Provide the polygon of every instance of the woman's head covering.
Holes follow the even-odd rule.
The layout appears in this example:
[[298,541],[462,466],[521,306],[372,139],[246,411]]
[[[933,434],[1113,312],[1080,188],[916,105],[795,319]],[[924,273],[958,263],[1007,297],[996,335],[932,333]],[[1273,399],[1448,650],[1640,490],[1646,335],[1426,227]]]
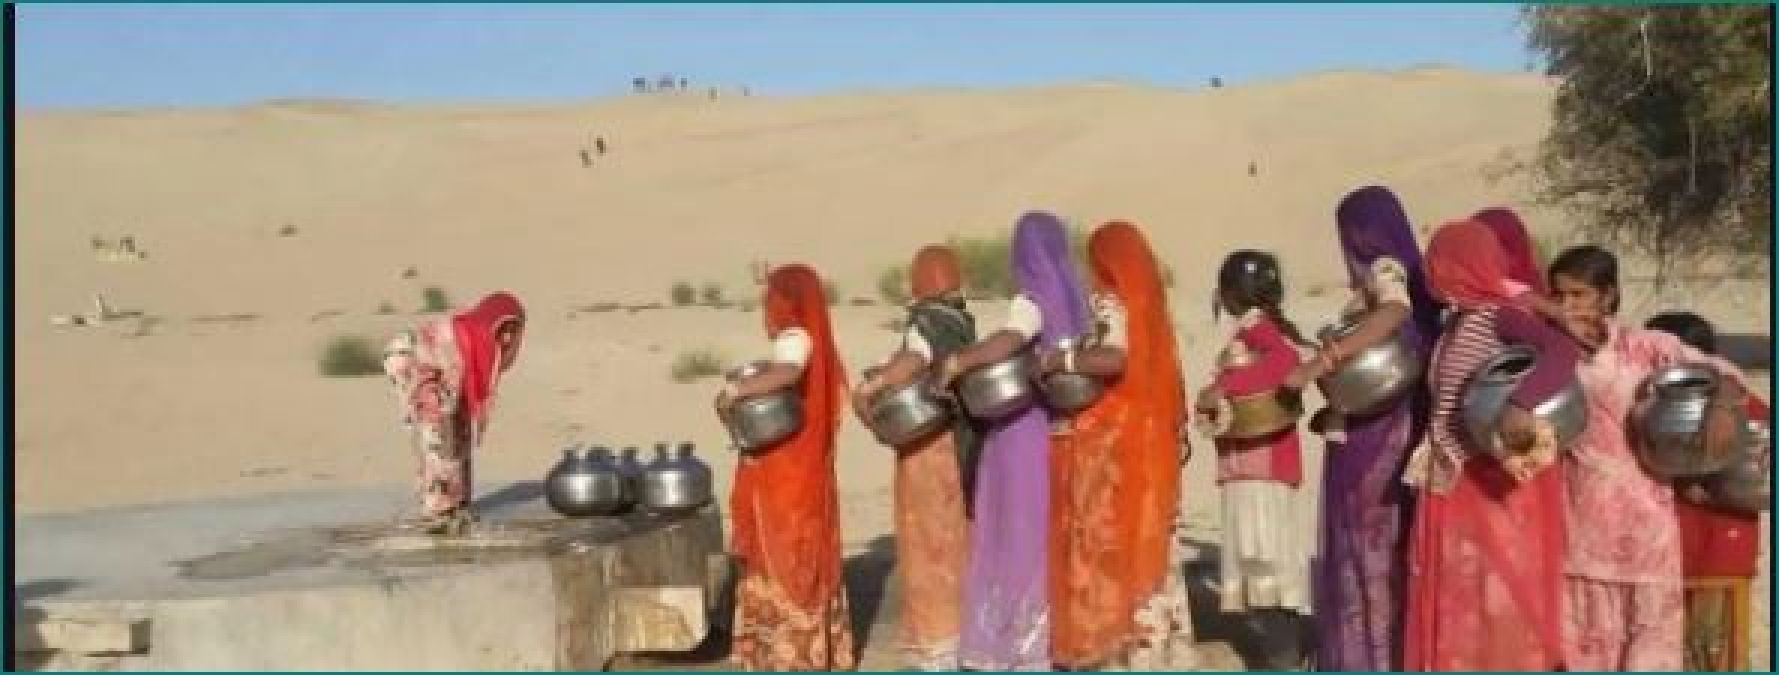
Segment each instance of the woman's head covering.
[[1043,327],[1039,339],[1046,344],[1054,344],[1061,340],[1081,337],[1087,332],[1091,319],[1084,292],[1071,261],[1067,233],[1061,220],[1048,212],[1034,211],[1022,215],[1016,224],[1012,247],[1014,275],[1022,293],[1038,306],[1043,316]]
[[1429,244],[1426,262],[1431,291],[1443,301],[1458,307],[1468,309],[1504,305],[1528,289],[1510,278],[1508,259],[1492,229],[1481,221],[1472,218],[1445,223],[1435,234]]
[[961,267],[954,251],[949,247],[942,245],[929,245],[919,250],[915,256],[910,268],[910,279],[912,290],[912,295],[915,300],[923,300],[941,297],[960,291],[962,287]]
[[1472,217],[1490,227],[1507,258],[1509,278],[1541,294],[1547,293],[1542,264],[1538,260],[1529,232],[1522,219],[1512,210],[1500,207],[1493,207],[1476,212]]
[[1157,414],[1178,426],[1184,415],[1184,394],[1176,341],[1159,264],[1141,232],[1129,222],[1113,221],[1098,228],[1090,237],[1088,243],[1089,266],[1097,282],[1116,296],[1125,309],[1127,327],[1126,366],[1122,381],[1137,389],[1137,394],[1147,403],[1158,407]]
[[771,336],[794,326],[807,332],[812,348],[798,387],[804,411],[802,428],[737,468],[731,503],[734,546],[749,566],[780,583],[792,602],[802,608],[820,607],[840,585],[840,546],[836,481],[832,464],[846,385],[831,326],[822,280],[814,270],[798,263],[775,268],[766,276],[763,306],[767,331]]
[[[462,368],[459,390],[463,408],[478,429],[487,427],[487,412],[491,407],[502,369],[503,357],[497,335],[507,324],[513,324],[515,330],[522,330],[525,319],[523,307],[516,297],[506,292],[496,292],[485,297],[469,310],[455,314],[451,319]],[[519,344],[514,341],[515,352]]]
[[1368,282],[1372,263],[1383,257],[1394,258],[1408,273],[1408,288],[1413,309],[1413,321],[1409,328],[1416,343],[1427,347],[1438,333],[1441,307],[1428,288],[1423,259],[1410,222],[1398,198],[1387,188],[1380,186],[1366,186],[1353,191],[1344,197],[1337,207],[1336,220],[1340,243],[1351,283],[1357,287]]

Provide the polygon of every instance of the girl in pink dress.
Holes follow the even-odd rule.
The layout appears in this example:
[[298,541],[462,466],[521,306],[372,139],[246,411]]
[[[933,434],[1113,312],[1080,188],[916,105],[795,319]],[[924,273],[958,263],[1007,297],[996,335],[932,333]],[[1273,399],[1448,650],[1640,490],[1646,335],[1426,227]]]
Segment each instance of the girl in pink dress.
[[[1564,640],[1566,666],[1575,671],[1677,671],[1683,669],[1684,601],[1681,540],[1671,485],[1645,472],[1632,450],[1627,428],[1647,376],[1664,367],[1684,363],[1709,363],[1735,384],[1720,393],[1715,406],[1739,407],[1745,396],[1738,370],[1730,363],[1691,348],[1670,334],[1624,326],[1616,321],[1619,298],[1617,262],[1612,254],[1598,247],[1586,246],[1569,249],[1552,262],[1548,276],[1572,331],[1591,347],[1578,369],[1590,408],[1587,430],[1565,460],[1568,536],[1565,571]],[[1726,416],[1712,415],[1708,435],[1736,433]]]
[[[1217,438],[1217,480],[1223,496],[1223,535],[1221,567],[1221,609],[1228,613],[1246,613],[1265,642],[1260,670],[1296,670],[1302,665],[1301,618],[1311,610],[1311,598],[1306,530],[1312,523],[1301,510],[1298,488],[1302,479],[1300,436],[1296,425],[1261,438]],[[1196,404],[1201,422],[1213,422],[1221,412],[1219,401],[1281,390],[1302,359],[1299,349],[1309,345],[1280,310],[1283,291],[1281,270],[1274,255],[1257,251],[1239,251],[1228,255],[1219,272],[1216,308],[1236,316],[1236,329],[1219,358],[1219,368],[1212,384],[1200,393]]]

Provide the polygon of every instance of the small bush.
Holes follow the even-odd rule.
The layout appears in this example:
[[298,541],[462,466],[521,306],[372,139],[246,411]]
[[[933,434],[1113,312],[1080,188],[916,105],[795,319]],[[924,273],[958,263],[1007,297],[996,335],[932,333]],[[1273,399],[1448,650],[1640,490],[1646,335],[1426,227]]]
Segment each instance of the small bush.
[[298,229],[292,224],[287,223],[278,230],[278,236],[283,237],[293,237],[298,233]]
[[719,284],[715,282],[708,282],[703,287],[701,291],[701,297],[703,304],[711,306],[718,306],[726,304],[723,287]]
[[396,307],[390,302],[384,301],[378,305],[375,311],[376,314],[385,316],[389,315],[393,315],[397,313]]
[[451,304],[448,295],[440,286],[426,286],[422,291],[421,313],[431,314],[449,311]]
[[674,381],[681,384],[690,383],[698,380],[720,376],[728,370],[727,360],[720,354],[710,349],[701,349],[679,354],[675,359],[671,368],[671,376]]
[[[1011,234],[988,238],[954,237],[948,242],[958,257],[963,274],[966,294],[973,297],[1008,298],[1017,293],[1018,287],[1012,268]],[[1087,233],[1079,228],[1071,225],[1068,229],[1071,257],[1076,265],[1077,277],[1085,284],[1089,278],[1084,267]]]
[[841,290],[839,286],[831,280],[823,280],[823,292],[826,302],[830,306],[836,306],[840,304],[841,300]]
[[907,305],[911,300],[909,281],[909,271],[907,267],[902,265],[896,265],[885,269],[880,273],[877,283],[877,291],[881,299],[888,305],[899,307]]
[[678,281],[673,284],[670,289],[670,299],[674,305],[683,307],[692,305],[696,300],[696,289],[691,283],[683,281]]
[[339,335],[331,339],[325,344],[318,364],[319,372],[325,377],[362,377],[383,374],[382,356],[379,350],[370,339],[359,335]]
[[1163,264],[1161,267],[1161,282],[1166,289],[1173,289],[1176,285],[1176,280],[1174,271],[1171,265]]

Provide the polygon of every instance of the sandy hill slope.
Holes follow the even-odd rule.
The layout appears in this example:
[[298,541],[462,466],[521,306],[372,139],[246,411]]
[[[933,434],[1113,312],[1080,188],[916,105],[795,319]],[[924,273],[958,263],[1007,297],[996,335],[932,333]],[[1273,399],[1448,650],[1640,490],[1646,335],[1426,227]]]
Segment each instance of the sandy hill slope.
[[[18,503],[31,510],[408,478],[408,461],[389,394],[377,378],[327,379],[315,372],[318,345],[337,333],[381,336],[414,319],[422,286],[437,284],[462,301],[498,286],[518,291],[534,315],[524,354],[506,385],[481,476],[505,479],[538,477],[564,441],[593,438],[623,444],[687,437],[700,442],[722,469],[721,432],[708,411],[709,383],[675,384],[666,376],[675,355],[706,346],[737,357],[759,348],[759,314],[739,308],[578,311],[601,303],[665,303],[672,281],[721,282],[732,299],[752,295],[750,261],[811,261],[851,296],[873,297],[876,275],[924,242],[956,234],[1001,234],[1023,208],[1050,207],[1086,225],[1117,216],[1142,224],[1180,280],[1174,301],[1192,381],[1202,383],[1214,333],[1205,300],[1214,263],[1234,247],[1272,248],[1285,256],[1298,314],[1311,324],[1342,301],[1331,210],[1343,191],[1374,181],[1398,187],[1416,221],[1426,226],[1486,204],[1521,204],[1522,187],[1484,177],[1504,153],[1529,149],[1544,129],[1551,88],[1542,78],[1421,69],[1392,73],[1335,72],[1242,87],[1177,91],[1098,84],[995,91],[922,91],[787,98],[639,96],[553,106],[396,106],[357,101],[288,100],[231,109],[24,114],[18,121]],[[837,308],[843,348],[855,369],[887,349],[889,307]],[[848,493],[881,494],[889,457],[850,422],[841,470]],[[94,329],[51,326],[50,315],[84,311],[97,291],[130,317]],[[95,253],[92,240],[132,236],[146,258],[120,263]],[[585,168],[578,154],[598,134],[611,150]],[[1530,211],[1540,229],[1562,230],[1554,215]],[[877,515],[848,523],[867,536]],[[864,499],[860,512],[879,513],[884,505]]]

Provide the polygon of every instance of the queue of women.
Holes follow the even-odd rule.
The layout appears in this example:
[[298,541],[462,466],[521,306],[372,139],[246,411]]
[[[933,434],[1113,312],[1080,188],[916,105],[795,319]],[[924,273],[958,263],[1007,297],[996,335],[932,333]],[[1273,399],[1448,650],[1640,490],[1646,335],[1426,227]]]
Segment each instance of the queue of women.
[[[913,300],[898,348],[854,383],[845,376],[819,274],[800,263],[778,267],[766,277],[763,305],[771,365],[725,385],[715,401],[720,414],[738,400],[788,389],[802,401],[802,424],[791,436],[740,458],[730,500],[733,549],[740,561],[731,658],[748,670],[847,670],[857,659],[842,570],[835,439],[849,409],[860,417],[880,393],[924,378],[942,391],[978,367],[1025,354],[1041,373],[1083,373],[1106,383],[1104,393],[1085,409],[1065,416],[1039,402],[990,420],[959,413],[940,431],[895,449],[894,508],[902,609],[900,647],[914,670],[1152,670],[1190,667],[1193,639],[1177,533],[1188,428],[1224,429],[1234,399],[1299,392],[1374,345],[1399,339],[1422,364],[1423,381],[1363,417],[1319,410],[1306,425],[1326,446],[1319,513],[1298,513],[1302,444],[1297,424],[1260,437],[1218,437],[1213,446],[1224,521],[1218,589],[1221,612],[1242,614],[1264,638],[1262,668],[1332,670],[1730,670],[1747,668],[1749,589],[1759,537],[1755,515],[1714,505],[1697,487],[1660,479],[1640,466],[1627,424],[1652,372],[1672,364],[1705,363],[1723,375],[1715,404],[1767,419],[1734,366],[1714,356],[1710,325],[1690,314],[1662,315],[1642,329],[1619,322],[1617,260],[1599,247],[1570,248],[1542,269],[1518,216],[1495,208],[1438,227],[1423,252],[1396,195],[1375,185],[1349,193],[1333,212],[1353,296],[1340,337],[1309,341],[1281,309],[1286,290],[1278,258],[1259,250],[1231,253],[1216,274],[1215,312],[1230,319],[1228,340],[1200,353],[1178,345],[1157,259],[1136,225],[1112,221],[1091,232],[1083,265],[1072,259],[1063,222],[1047,212],[1026,213],[1014,227],[1011,265],[1018,289],[1002,322],[981,326],[965,300],[957,257],[943,245],[919,249],[910,268]],[[419,438],[426,527],[449,532],[467,523],[469,464],[499,378],[519,348],[525,314],[513,296],[497,293],[469,311],[393,340],[386,364]],[[1536,365],[1515,385],[1492,438],[1501,451],[1480,450],[1460,419],[1463,389],[1480,367],[1511,344],[1534,349]],[[1566,440],[1532,410],[1576,382],[1587,395],[1587,430]],[[1215,358],[1215,379],[1188,397],[1181,358]],[[1705,431],[1707,443],[1729,443],[1731,415],[1712,415]],[[1318,528],[1315,550],[1300,544],[1302,527]]]

